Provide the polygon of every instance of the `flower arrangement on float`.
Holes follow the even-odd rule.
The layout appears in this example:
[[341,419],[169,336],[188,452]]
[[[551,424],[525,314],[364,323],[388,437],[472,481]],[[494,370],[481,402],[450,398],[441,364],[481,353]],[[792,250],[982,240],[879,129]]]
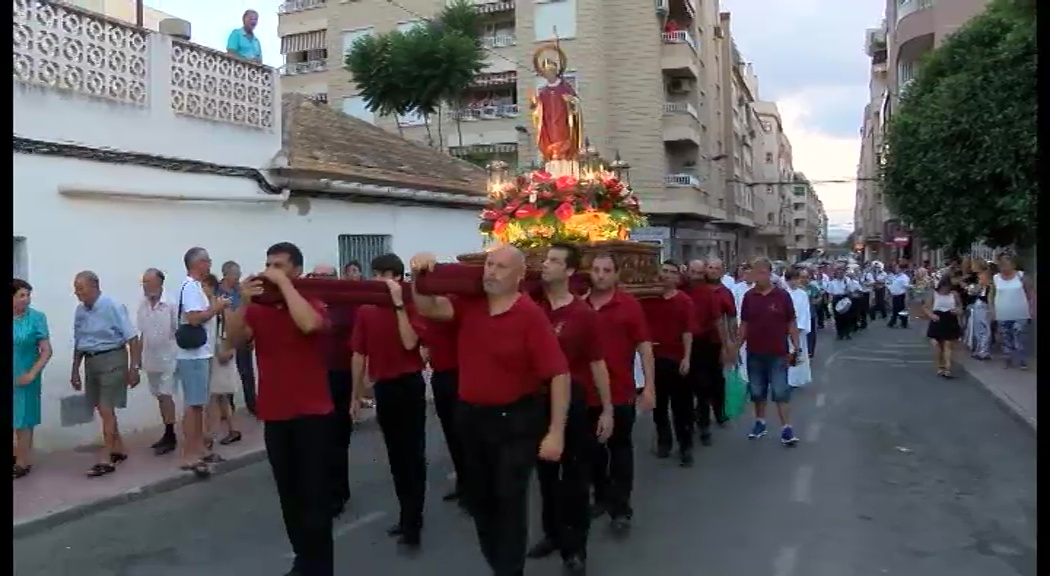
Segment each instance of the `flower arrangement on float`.
[[533,248],[557,242],[581,243],[608,240],[626,240],[631,229],[646,224],[637,199],[628,185],[614,173],[600,168],[579,175],[567,175],[555,176],[544,170],[539,170],[507,180],[497,177],[494,182],[490,177],[489,203],[481,212],[480,232],[489,240],[503,244],[512,244],[521,248]]

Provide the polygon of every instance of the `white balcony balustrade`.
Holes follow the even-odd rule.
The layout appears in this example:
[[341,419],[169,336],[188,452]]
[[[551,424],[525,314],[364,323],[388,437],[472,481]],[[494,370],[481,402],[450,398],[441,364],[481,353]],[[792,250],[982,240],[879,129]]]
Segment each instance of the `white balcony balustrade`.
[[695,52],[697,49],[697,45],[694,39],[685,31],[662,32],[661,35],[662,42],[668,44],[676,44],[683,43],[689,45]]

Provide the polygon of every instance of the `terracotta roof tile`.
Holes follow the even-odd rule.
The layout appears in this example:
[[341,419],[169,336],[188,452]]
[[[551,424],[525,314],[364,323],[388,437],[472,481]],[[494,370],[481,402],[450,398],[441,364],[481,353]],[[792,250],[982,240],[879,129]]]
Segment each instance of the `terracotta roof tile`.
[[283,94],[282,99],[283,144],[289,169],[309,172],[327,178],[358,179],[400,187],[443,191],[477,196],[486,194],[486,173],[484,169],[431,148],[406,140],[395,134],[299,94]]

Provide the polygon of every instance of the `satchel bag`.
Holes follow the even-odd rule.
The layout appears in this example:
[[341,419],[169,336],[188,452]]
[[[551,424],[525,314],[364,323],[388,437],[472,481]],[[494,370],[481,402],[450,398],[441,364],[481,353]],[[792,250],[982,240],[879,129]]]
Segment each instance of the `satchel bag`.
[[187,283],[182,288],[180,292],[178,308],[178,313],[179,324],[175,332],[175,338],[177,346],[184,350],[194,350],[203,347],[207,342],[208,338],[207,333],[204,327],[199,325],[194,325],[183,322],[183,299],[185,288]]

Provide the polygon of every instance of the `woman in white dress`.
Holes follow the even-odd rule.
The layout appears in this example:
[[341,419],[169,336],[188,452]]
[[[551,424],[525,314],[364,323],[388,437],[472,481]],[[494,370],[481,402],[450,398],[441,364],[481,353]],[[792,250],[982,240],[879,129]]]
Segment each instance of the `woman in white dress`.
[[809,292],[804,287],[808,279],[801,270],[791,269],[785,275],[785,280],[789,287],[789,291],[794,307],[796,321],[799,332],[800,349],[797,355],[798,361],[796,365],[788,368],[788,384],[793,387],[803,387],[812,381],[811,365],[809,359],[807,335],[812,328],[811,321],[811,308]]
[[[210,390],[210,400],[208,408],[208,415],[209,445],[214,444],[214,437],[225,423],[226,433],[218,443],[227,445],[240,441],[243,437],[235,427],[231,398],[241,386],[239,373],[235,361],[236,350],[231,346],[226,337],[225,311],[217,315],[214,330],[209,337],[214,344],[214,354],[212,359],[209,384]],[[202,284],[209,299],[216,298],[219,281],[211,274]]]
[[1004,254],[999,259],[999,272],[993,277],[989,297],[991,320],[997,323],[999,343],[1005,358],[1006,367],[1015,367],[1022,370],[1027,369],[1027,356],[1025,348],[1026,337],[1031,321],[1035,316],[1035,290],[1031,283],[1016,266],[1016,261],[1012,255]]

